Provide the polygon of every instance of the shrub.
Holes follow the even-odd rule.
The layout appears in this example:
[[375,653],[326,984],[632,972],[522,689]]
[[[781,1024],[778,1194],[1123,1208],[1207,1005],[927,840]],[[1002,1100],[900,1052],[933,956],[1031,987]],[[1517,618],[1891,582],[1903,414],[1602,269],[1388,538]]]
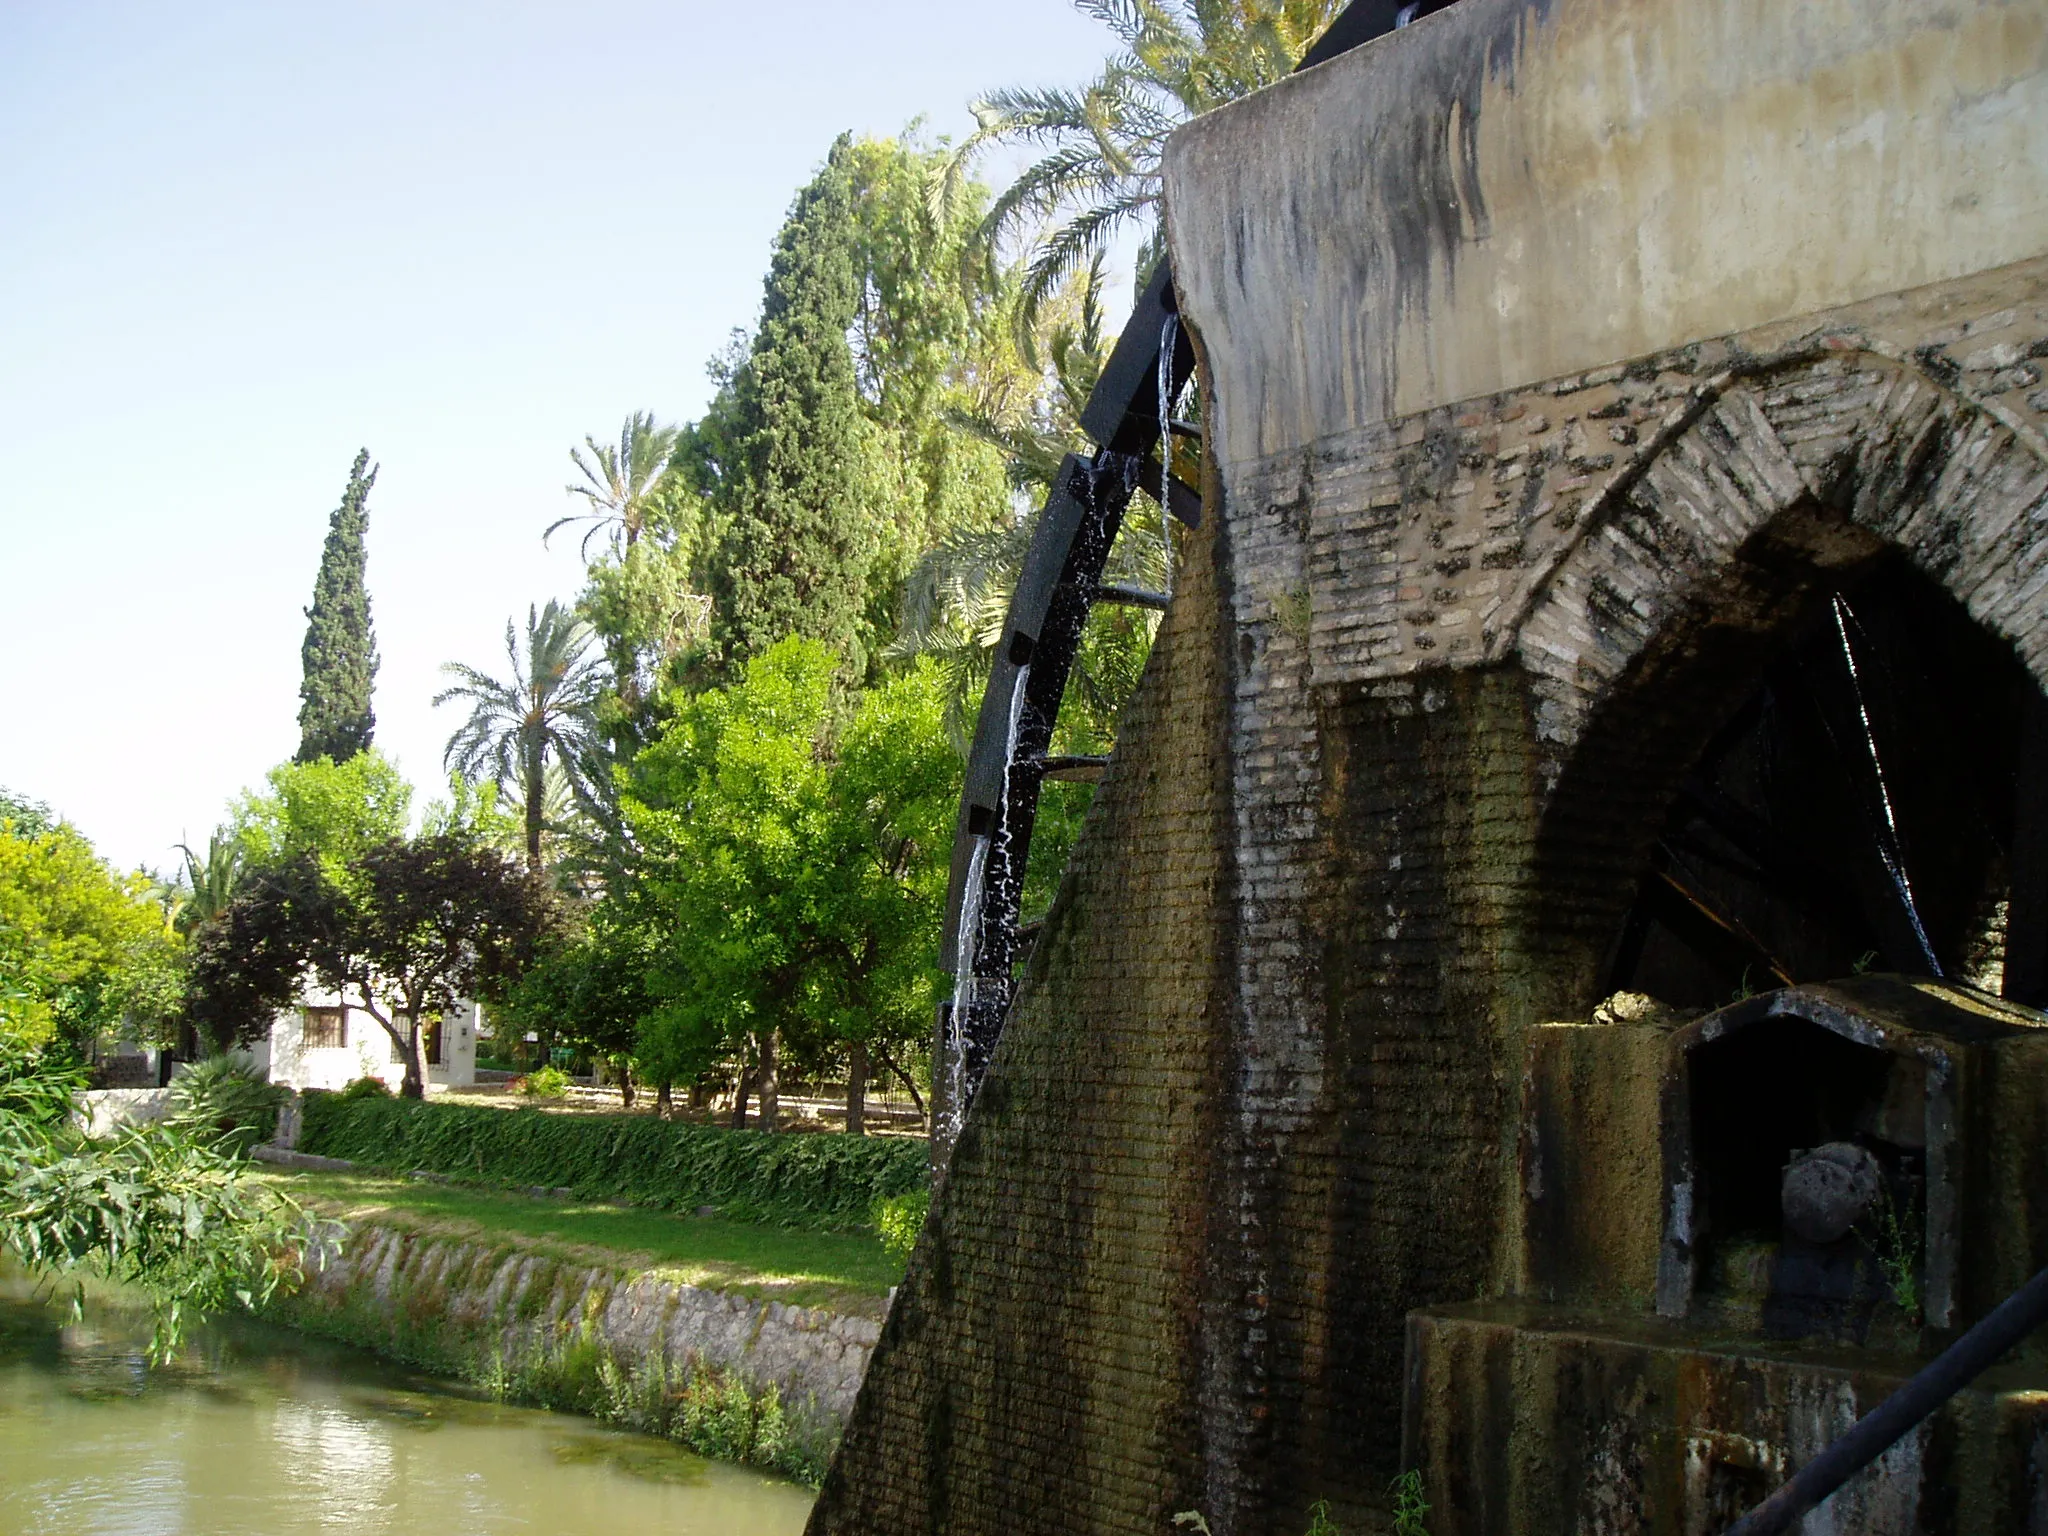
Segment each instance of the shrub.
[[872,1222],[890,1256],[899,1262],[906,1262],[915,1247],[929,1212],[931,1196],[928,1189],[920,1189],[899,1196],[878,1198],[873,1207]]
[[266,1081],[249,1065],[223,1053],[187,1066],[174,1080],[169,1091],[172,1123],[199,1132],[216,1135],[240,1149],[274,1138],[278,1112],[287,1091]]
[[299,1149],[393,1170],[423,1169],[495,1186],[566,1186],[585,1198],[617,1199],[660,1209],[690,1211],[709,1204],[727,1218],[835,1230],[869,1228],[876,1202],[926,1187],[928,1147],[917,1139],[827,1135],[796,1136],[727,1129],[627,1115],[567,1115],[384,1097],[350,1100],[341,1094],[307,1093]]
[[516,1080],[514,1086],[521,1095],[533,1098],[559,1098],[565,1095],[571,1080],[567,1073],[555,1066],[544,1066]]
[[339,1092],[338,1097],[345,1101],[393,1097],[389,1088],[380,1078],[367,1075],[353,1080]]

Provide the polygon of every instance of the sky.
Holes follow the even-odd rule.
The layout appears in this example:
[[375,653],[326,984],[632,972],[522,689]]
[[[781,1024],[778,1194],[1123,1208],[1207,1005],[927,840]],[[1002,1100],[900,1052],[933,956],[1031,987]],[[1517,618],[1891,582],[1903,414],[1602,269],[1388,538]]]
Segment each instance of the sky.
[[699,415],[710,393],[704,364],[756,316],[771,243],[791,200],[841,130],[886,135],[923,116],[930,132],[964,136],[974,95],[1002,84],[1075,84],[1095,71],[1110,36],[1062,0],[786,0],[772,7],[619,0],[267,4],[0,0],[0,652],[11,660],[0,734],[0,786],[53,805],[119,866],[174,867],[180,840],[202,844],[234,795],[294,752],[304,617],[327,524],[359,446],[381,466],[370,506],[368,579],[380,656],[376,741],[429,796],[456,710],[430,708],[450,659],[503,671],[506,619],[581,585],[572,537],[539,538],[571,504],[569,448],[644,408],[671,422]]

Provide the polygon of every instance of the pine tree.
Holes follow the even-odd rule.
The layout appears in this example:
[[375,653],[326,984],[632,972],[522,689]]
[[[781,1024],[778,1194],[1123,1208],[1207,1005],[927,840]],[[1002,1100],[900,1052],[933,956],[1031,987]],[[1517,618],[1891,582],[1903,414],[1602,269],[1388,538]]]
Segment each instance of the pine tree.
[[306,611],[308,626],[302,648],[301,741],[295,760],[303,764],[325,756],[340,764],[369,748],[375,723],[371,700],[377,665],[365,578],[367,498],[377,473],[364,448],[354,462],[341,504],[332,515],[311,605]]
[[779,236],[766,288],[763,316],[749,354],[732,375],[729,479],[720,492],[730,519],[710,565],[714,600],[714,647],[727,673],[791,633],[823,641],[857,670],[864,659],[863,611],[874,540],[863,511],[863,413],[848,336],[859,302],[858,235],[848,166],[849,140],[840,139],[819,176],[801,191]]

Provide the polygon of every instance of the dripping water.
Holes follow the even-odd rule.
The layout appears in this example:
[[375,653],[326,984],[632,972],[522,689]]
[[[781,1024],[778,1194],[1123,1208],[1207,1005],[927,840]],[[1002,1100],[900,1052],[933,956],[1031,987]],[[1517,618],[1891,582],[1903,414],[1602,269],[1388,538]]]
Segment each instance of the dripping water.
[[991,833],[976,837],[964,883],[957,933],[955,986],[948,1028],[947,1099],[946,1129],[948,1140],[957,1136],[964,1121],[968,1093],[967,1064],[970,1013],[984,1001],[976,969],[990,855],[998,845],[1006,851],[1009,845],[1008,816],[1010,782],[1017,752],[1030,667],[1028,663],[1016,668],[1008,711],[1001,784],[997,802],[997,821]]
[[956,977],[948,1026],[946,1124],[944,1128],[947,1144],[956,1138],[963,1122],[966,1075],[967,1021],[976,993],[975,964],[990,836],[976,836],[965,878],[957,934]]
[[1940,979],[1944,974],[1923,923],[1904,863],[1903,848],[1888,781],[1878,748],[1849,627],[1855,618],[1845,598],[1838,594],[1832,598],[1832,614],[1845,663],[1868,757],[1875,776],[1880,822],[1874,828],[1879,854],[1907,917],[1930,973]]
[[1170,597],[1174,587],[1174,549],[1169,508],[1172,477],[1172,409],[1174,402],[1173,377],[1178,331],[1178,314],[1169,311],[1163,320],[1157,370],[1161,471],[1158,501],[1165,568],[1163,591]]

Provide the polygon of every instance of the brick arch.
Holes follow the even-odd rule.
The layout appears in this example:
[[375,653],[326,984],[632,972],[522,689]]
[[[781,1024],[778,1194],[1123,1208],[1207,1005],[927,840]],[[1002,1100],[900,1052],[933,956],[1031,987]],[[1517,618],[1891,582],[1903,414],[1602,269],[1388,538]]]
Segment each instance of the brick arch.
[[1587,508],[1574,543],[1533,590],[1516,629],[1518,654],[1534,683],[1539,733],[1549,753],[1552,783],[1598,713],[1642,666],[1660,637],[1723,601],[1742,550],[1773,525],[1802,514],[1836,518],[1844,529],[1895,547],[1960,601],[1977,622],[2012,645],[2037,682],[2048,688],[2048,441],[1999,405],[1958,395],[1909,359],[1854,336],[1828,335],[1720,374],[1694,391]]
[[1957,599],[1976,622],[2011,645],[2038,684],[2048,678],[2048,447],[2024,424],[1948,390],[1908,360],[1826,338],[1793,354],[1757,361],[1702,384],[1587,507],[1572,545],[1536,585],[1514,634],[1533,697],[1542,799],[1530,893],[1535,933],[1557,990],[1550,1001],[1569,1010],[1596,1000],[1639,874],[1679,784],[1728,713],[1739,705],[1837,566],[1859,566],[1891,546]]

